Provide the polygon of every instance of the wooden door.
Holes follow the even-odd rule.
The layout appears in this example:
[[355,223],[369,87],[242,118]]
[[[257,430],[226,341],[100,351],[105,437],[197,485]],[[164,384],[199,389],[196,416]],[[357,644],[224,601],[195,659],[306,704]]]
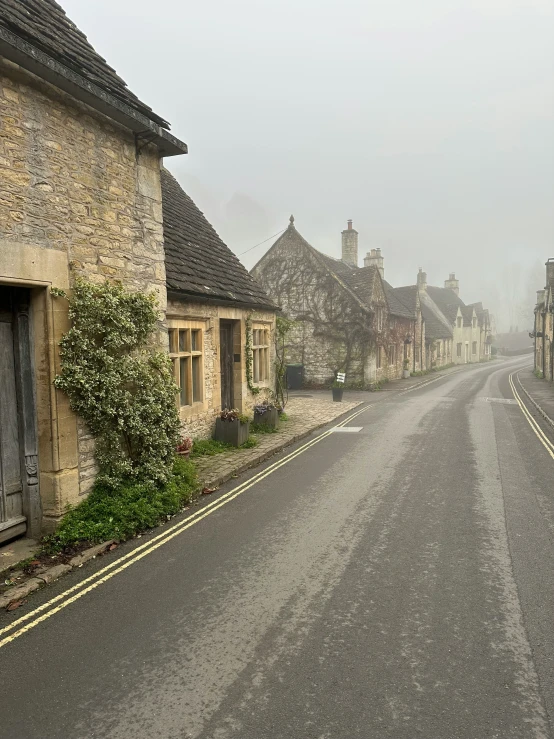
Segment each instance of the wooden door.
[[17,381],[16,376],[16,358],[14,332],[13,290],[7,288],[0,288],[0,542],[26,532],[26,518],[23,514],[23,478],[22,474]]
[[221,389],[221,408],[232,409],[234,406],[234,377],[233,330],[234,326],[232,321],[220,320],[220,355]]

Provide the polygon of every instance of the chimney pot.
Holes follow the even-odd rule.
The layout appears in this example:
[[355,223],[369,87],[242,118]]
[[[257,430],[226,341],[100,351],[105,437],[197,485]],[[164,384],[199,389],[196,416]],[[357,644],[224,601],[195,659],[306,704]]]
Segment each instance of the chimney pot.
[[352,226],[352,221],[350,218],[347,222],[347,229],[342,231],[342,261],[352,267],[358,267],[358,233]]
[[444,287],[450,289],[459,297],[459,280],[457,280],[454,273],[450,273],[449,279],[445,281]]
[[364,266],[367,267],[372,266],[377,267],[380,273],[382,278],[384,278],[384,259],[381,252],[381,249],[377,249],[373,248],[370,252],[368,252],[364,260]]

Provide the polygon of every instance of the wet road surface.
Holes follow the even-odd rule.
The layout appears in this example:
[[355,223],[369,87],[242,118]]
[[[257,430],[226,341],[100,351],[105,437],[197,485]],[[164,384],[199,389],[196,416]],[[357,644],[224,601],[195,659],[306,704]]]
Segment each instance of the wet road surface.
[[[540,739],[554,736],[554,462],[537,438],[511,394],[507,376],[523,364],[520,360],[464,370],[407,393],[391,393],[348,423],[359,431],[331,433],[307,448],[300,443],[296,457],[270,471],[291,449],[260,468],[224,487],[210,503],[211,513],[35,626],[36,615],[25,621],[33,627],[1,647],[0,736],[13,738],[312,739]],[[19,619],[107,565],[106,557],[31,597],[24,609],[3,617],[0,627]],[[216,500],[257,474],[260,481],[219,509]],[[71,597],[65,596],[41,612],[45,615]]]

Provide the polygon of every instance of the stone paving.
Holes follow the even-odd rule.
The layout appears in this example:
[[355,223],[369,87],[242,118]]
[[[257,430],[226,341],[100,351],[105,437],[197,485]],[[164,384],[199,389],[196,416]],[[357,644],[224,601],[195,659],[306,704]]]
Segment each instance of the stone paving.
[[204,487],[216,487],[238,474],[260,463],[285,447],[307,436],[314,430],[330,423],[350,410],[359,406],[372,393],[356,393],[356,397],[350,400],[345,399],[341,402],[332,402],[330,390],[325,392],[299,393],[290,396],[286,409],[288,420],[281,422],[279,432],[272,434],[262,434],[256,436],[258,443],[256,447],[236,450],[194,460],[197,467],[199,479]]
[[527,368],[518,372],[519,380],[527,395],[539,408],[542,414],[549,423],[554,427],[554,385],[550,381],[537,378],[533,373],[532,369]]

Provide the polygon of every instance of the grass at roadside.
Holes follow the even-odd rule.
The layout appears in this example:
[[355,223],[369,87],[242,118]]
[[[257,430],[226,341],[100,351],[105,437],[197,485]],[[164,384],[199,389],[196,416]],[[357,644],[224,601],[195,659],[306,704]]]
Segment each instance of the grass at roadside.
[[172,477],[164,486],[130,481],[122,484],[115,490],[97,483],[88,497],[65,515],[55,533],[44,538],[42,542],[43,553],[54,555],[84,543],[93,544],[112,539],[120,541],[128,539],[167,520],[168,516],[173,516],[194,500],[198,491],[198,485],[194,463],[179,458],[175,461]]

